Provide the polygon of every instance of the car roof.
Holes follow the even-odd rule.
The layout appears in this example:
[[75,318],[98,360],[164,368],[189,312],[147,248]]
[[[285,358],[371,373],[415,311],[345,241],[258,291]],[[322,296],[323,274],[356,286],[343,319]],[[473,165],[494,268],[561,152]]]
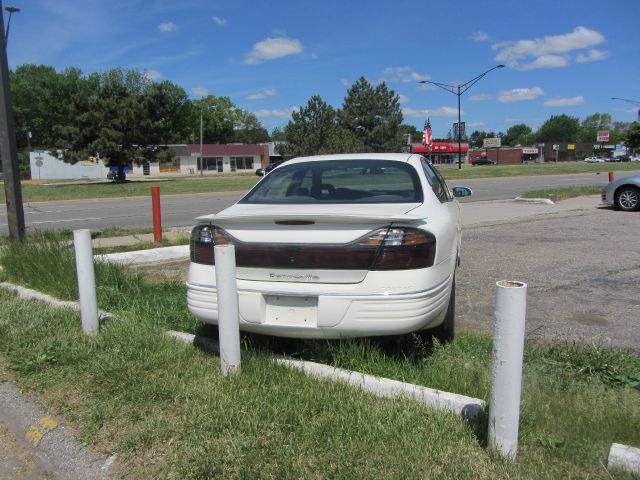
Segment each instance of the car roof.
[[420,159],[421,155],[406,153],[368,153],[341,154],[320,155],[316,156],[297,157],[287,161],[286,164],[300,163],[304,162],[338,160],[386,160],[408,162],[413,157]]

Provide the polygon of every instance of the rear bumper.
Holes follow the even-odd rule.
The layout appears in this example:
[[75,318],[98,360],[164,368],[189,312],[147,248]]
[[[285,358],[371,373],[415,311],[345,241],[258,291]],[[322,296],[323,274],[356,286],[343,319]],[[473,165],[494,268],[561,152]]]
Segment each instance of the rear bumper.
[[[238,289],[239,301],[240,329],[248,332],[298,338],[324,338],[328,339],[402,334],[439,325],[443,320],[448,304],[453,277],[449,275],[434,287],[425,290],[402,293],[374,293],[360,294],[324,292],[262,291]],[[218,318],[217,292],[215,287],[187,282],[187,302],[189,311],[198,319],[206,323],[217,324]]]

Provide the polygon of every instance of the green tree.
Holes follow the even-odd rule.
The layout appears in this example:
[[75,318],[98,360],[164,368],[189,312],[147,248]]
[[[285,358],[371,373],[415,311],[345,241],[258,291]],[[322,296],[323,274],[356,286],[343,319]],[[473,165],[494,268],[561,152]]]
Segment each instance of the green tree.
[[159,143],[163,145],[175,143],[186,143],[192,130],[193,105],[185,91],[179,86],[168,81],[152,83],[146,87],[144,94],[144,101],[147,116],[150,120],[150,128],[149,135],[155,139],[159,139]]
[[[612,131],[612,118],[610,113],[596,113],[586,117],[581,123],[580,130],[578,137],[578,142],[595,142],[597,137],[597,131]],[[611,141],[615,141],[612,137]]]
[[485,138],[503,137],[503,134],[501,132],[496,134],[495,132],[478,131],[473,131],[469,137],[469,142],[472,147],[480,148],[483,146],[483,142]]
[[581,125],[578,118],[562,114],[552,116],[542,124],[536,133],[535,138],[537,142],[575,142],[580,132]]
[[358,141],[352,133],[338,124],[337,113],[334,108],[327,104],[321,97],[316,95],[309,100],[306,106],[292,113],[292,118],[284,128],[284,137],[285,143],[278,147],[279,152],[284,156],[289,157],[350,152],[357,151]]
[[272,141],[285,141],[285,137],[283,129],[282,129],[278,127],[274,127],[271,132],[271,133],[270,137]]
[[111,167],[117,167],[117,180],[125,180],[125,168],[134,162],[138,164],[157,158],[163,144],[174,135],[171,131],[175,123],[164,117],[171,114],[170,106],[178,104],[185,105],[184,97],[180,103],[179,91],[167,85],[154,87],[152,82],[140,71],[116,68],[103,73],[97,73],[81,80],[78,91],[70,100],[71,120],[55,129],[57,138],[50,149],[59,151],[66,162],[73,163],[98,154]]
[[410,136],[410,143],[420,143],[422,140],[422,131],[420,131],[413,125],[403,124],[398,127],[399,133],[401,137],[403,145],[407,145],[407,140],[409,140],[408,136]]
[[629,128],[626,131],[624,135],[623,140],[625,142],[625,146],[635,152],[640,150],[640,122],[633,122]]
[[518,145],[529,145],[534,142],[534,137],[532,134],[532,129],[527,125],[522,123],[511,126],[507,131],[502,140],[503,145],[515,146]]
[[41,147],[51,145],[56,142],[56,131],[62,125],[68,124],[71,120],[72,112],[70,99],[78,94],[82,77],[79,69],[71,68],[59,73],[52,67],[41,65],[23,65],[16,68],[10,75],[11,91],[18,148],[23,149],[30,145]]
[[268,142],[270,138],[268,132],[261,124],[257,117],[253,113],[242,110],[239,113],[239,119],[236,124],[234,141],[239,143],[254,144]]
[[[203,143],[229,143],[234,141],[235,135],[234,126],[240,122],[241,116],[241,110],[236,107],[228,97],[218,97],[211,95],[193,101],[193,123],[199,129],[200,125],[200,116],[202,113],[203,125]],[[200,142],[199,130],[196,133],[196,143]]]
[[364,151],[388,152],[401,150],[403,143],[402,135],[399,128],[403,120],[398,96],[393,90],[389,90],[384,82],[374,87],[362,76],[349,89],[343,103],[343,107],[339,114],[339,121],[341,126],[354,134],[363,146]]

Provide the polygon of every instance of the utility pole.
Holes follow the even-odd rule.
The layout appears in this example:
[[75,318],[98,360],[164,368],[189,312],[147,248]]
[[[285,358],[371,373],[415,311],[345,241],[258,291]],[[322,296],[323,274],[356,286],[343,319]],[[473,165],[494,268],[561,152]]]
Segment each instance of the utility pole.
[[9,232],[9,238],[13,241],[22,241],[25,237],[25,223],[22,199],[22,195],[18,163],[16,138],[9,84],[9,72],[6,48],[6,40],[4,28],[4,21],[2,11],[2,1],[0,0],[0,155],[2,159],[6,204]]

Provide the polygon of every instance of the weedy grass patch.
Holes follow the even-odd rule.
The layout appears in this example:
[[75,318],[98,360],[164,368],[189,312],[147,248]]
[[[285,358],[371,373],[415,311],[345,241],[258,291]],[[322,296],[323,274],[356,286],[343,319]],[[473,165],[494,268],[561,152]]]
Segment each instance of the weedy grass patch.
[[534,190],[527,192],[523,195],[526,198],[548,198],[554,201],[560,201],[575,197],[599,194],[602,190],[602,186],[594,185],[585,185],[587,186],[566,187]]
[[[121,266],[96,264],[99,307],[116,314],[95,337],[82,336],[78,312],[48,307],[38,301],[24,301],[0,290],[0,354],[9,376],[77,431],[80,438],[105,455],[117,452],[128,478],[519,478],[629,478],[633,476],[606,471],[606,458],[611,442],[640,446],[640,392],[637,387],[640,358],[634,353],[578,344],[527,345],[524,369],[519,452],[516,464],[506,464],[489,454],[484,448],[486,424],[476,429],[454,414],[436,412],[406,400],[380,400],[341,384],[314,380],[272,362],[276,353],[415,383],[488,400],[490,383],[491,337],[462,331],[452,344],[432,344],[415,335],[394,339],[360,339],[344,341],[296,341],[249,335],[243,336],[242,375],[225,379],[219,375],[218,358],[179,343],[163,334],[167,328],[215,335],[215,328],[199,326],[187,313],[184,286],[174,282],[151,282]],[[76,298],[72,248],[67,243],[45,233],[39,240],[9,246],[2,255],[3,277],[63,298]]]

